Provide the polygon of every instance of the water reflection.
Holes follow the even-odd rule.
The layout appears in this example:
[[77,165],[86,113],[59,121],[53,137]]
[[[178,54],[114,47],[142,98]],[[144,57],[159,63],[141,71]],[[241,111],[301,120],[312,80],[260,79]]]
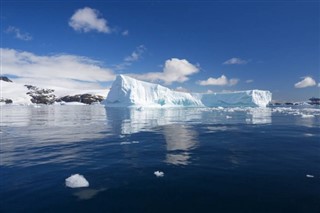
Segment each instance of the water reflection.
[[251,114],[251,120],[247,121],[249,123],[251,122],[253,124],[268,124],[272,122],[272,116],[271,118],[272,112],[270,108],[253,108],[249,110],[248,113],[249,117]]
[[[121,134],[123,135],[132,134],[143,131],[159,131],[163,134],[165,139],[167,152],[165,162],[176,165],[187,165],[190,161],[190,150],[194,149],[198,143],[197,138],[198,134],[192,127],[187,125],[188,123],[197,122],[201,120],[202,115],[201,111],[194,109],[183,109],[179,108],[167,109],[135,109],[113,108],[107,108],[107,115],[108,121],[113,127],[114,134]],[[156,127],[162,127],[156,129]]]
[[[192,150],[198,146],[198,133],[194,128],[195,124],[205,125],[206,124],[237,124],[241,123],[260,124],[264,124],[271,123],[271,111],[268,107],[263,109],[257,108],[182,108],[161,109],[143,108],[139,109],[117,108],[105,108],[101,105],[91,106],[62,106],[42,106],[38,107],[30,106],[2,106],[1,138],[2,137],[0,153],[2,157],[1,165],[14,165],[18,161],[23,161],[19,166],[27,166],[31,164],[42,164],[58,162],[68,162],[86,154],[91,161],[89,152],[95,153],[99,149],[98,146],[106,146],[112,142],[91,145],[90,142],[100,139],[107,141],[109,137],[122,138],[128,139],[130,135],[141,132],[152,131],[164,135],[166,149],[165,162],[176,165],[186,165],[191,162],[191,158]],[[86,163],[85,160],[76,162],[82,164]],[[313,119],[305,119],[306,122]]]
[[195,148],[199,142],[198,142],[197,138],[199,134],[190,127],[185,126],[185,125],[174,124],[172,125],[168,125],[163,128],[163,133],[165,137],[166,143],[166,148],[168,152],[166,156],[166,158],[165,162],[176,165],[186,165],[188,164],[190,159],[190,155],[189,151]]
[[107,134],[100,134],[108,128],[105,124],[105,110],[103,106],[43,106],[39,107],[27,106],[3,106],[1,109],[2,113],[1,130],[1,148],[0,153],[2,158],[1,165],[11,166],[13,165],[26,166],[70,161],[72,159],[77,159],[83,151],[77,143],[106,137]]
[[97,194],[106,190],[107,190],[106,188],[103,188],[99,189],[81,189],[73,194],[77,197],[78,197],[79,200],[87,200],[91,199],[97,195]]
[[180,108],[162,109],[156,109],[148,108],[144,109],[122,108],[107,108],[106,112],[107,116],[108,123],[112,126],[115,134],[131,134],[143,131],[149,131],[158,126],[163,126],[172,124],[177,123],[182,123],[195,122],[201,120],[201,114],[195,109],[184,109]]

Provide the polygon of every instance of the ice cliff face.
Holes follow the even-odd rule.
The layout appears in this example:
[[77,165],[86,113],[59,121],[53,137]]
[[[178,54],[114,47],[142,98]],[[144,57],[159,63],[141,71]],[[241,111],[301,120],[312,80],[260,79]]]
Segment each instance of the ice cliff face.
[[248,90],[246,91],[240,91],[224,93],[223,93],[201,94],[201,100],[204,105],[208,107],[227,106],[254,106],[265,107],[271,101],[272,97],[272,96],[271,92],[267,91],[257,90]]
[[161,85],[149,83],[137,80],[127,76],[119,75],[113,83],[110,91],[105,102],[106,106],[143,106],[156,107],[167,106],[171,107],[180,106],[185,106],[192,107],[203,106],[200,100],[189,93],[185,93],[181,92],[173,91],[168,88],[161,86]]
[[227,106],[266,106],[271,100],[271,93],[268,91],[254,90],[224,93],[217,93],[207,94],[193,93],[195,94],[174,91],[160,85],[141,81],[124,75],[119,75],[113,83],[112,87],[104,103],[108,107],[131,107],[129,106],[137,107],[141,106],[148,107],[204,107]]

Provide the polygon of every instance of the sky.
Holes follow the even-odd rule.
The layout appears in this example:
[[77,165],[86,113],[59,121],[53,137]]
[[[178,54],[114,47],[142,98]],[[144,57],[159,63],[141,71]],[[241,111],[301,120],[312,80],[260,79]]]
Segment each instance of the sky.
[[281,101],[305,101],[312,97],[320,97],[320,1],[239,1],[235,0],[217,1],[102,1],[41,1],[35,0],[29,1],[1,0],[1,74],[12,78],[15,82],[33,84],[43,87],[58,86],[69,88],[83,88],[90,89],[109,88],[117,74],[126,74],[142,80],[158,83],[175,90],[194,92],[217,92],[255,89],[270,90],[273,94],[273,99]]

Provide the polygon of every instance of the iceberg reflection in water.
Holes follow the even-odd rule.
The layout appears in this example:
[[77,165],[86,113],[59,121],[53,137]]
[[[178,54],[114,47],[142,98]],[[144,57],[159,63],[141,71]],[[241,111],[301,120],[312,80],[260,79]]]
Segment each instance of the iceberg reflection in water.
[[[112,127],[113,134],[124,136],[141,132],[152,131],[160,132],[158,127],[162,127],[160,131],[163,135],[165,139],[167,152],[165,162],[175,165],[188,165],[191,159],[190,154],[191,150],[195,149],[199,143],[197,138],[198,136],[198,132],[192,129],[192,124],[237,124],[241,123],[256,124],[268,124],[272,122],[270,108],[165,108],[161,109],[155,108],[106,108],[106,112],[108,124]],[[230,119],[226,119],[226,116],[230,116]],[[226,127],[217,127],[221,129]]]
[[[67,210],[73,212],[135,212],[152,211],[156,208],[161,212],[223,212],[260,212],[264,209],[276,212],[282,209],[286,212],[319,212],[319,182],[315,181],[318,176],[319,166],[320,109],[308,107],[298,108],[238,108],[176,108],[154,109],[106,108],[101,105],[95,106],[41,106],[36,108],[32,106],[2,106],[0,164],[0,195],[2,199],[1,212],[63,212]],[[65,187],[65,180],[70,174],[82,174],[91,185],[87,188],[73,188]],[[160,177],[163,173],[163,178],[157,178],[154,173]]]

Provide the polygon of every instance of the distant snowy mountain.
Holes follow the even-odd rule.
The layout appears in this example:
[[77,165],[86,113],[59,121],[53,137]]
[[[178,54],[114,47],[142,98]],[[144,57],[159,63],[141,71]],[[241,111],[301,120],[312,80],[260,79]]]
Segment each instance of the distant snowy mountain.
[[4,76],[0,77],[1,90],[0,99],[0,103],[25,105],[34,104],[51,104],[58,103],[62,104],[70,102],[78,102],[86,104],[90,104],[96,102],[100,102],[105,99],[110,89],[96,90],[88,90],[70,89],[58,87],[44,88],[40,88],[35,85],[26,85],[15,82]]
[[194,93],[189,93],[174,91],[160,85],[142,81],[123,75],[119,75],[113,83],[110,91],[104,103],[107,107],[130,107],[134,106],[137,107],[141,106],[154,107],[203,107],[226,106],[255,106],[266,107],[271,100],[272,96],[270,91],[254,90],[243,91],[224,93],[212,93],[208,94]]

